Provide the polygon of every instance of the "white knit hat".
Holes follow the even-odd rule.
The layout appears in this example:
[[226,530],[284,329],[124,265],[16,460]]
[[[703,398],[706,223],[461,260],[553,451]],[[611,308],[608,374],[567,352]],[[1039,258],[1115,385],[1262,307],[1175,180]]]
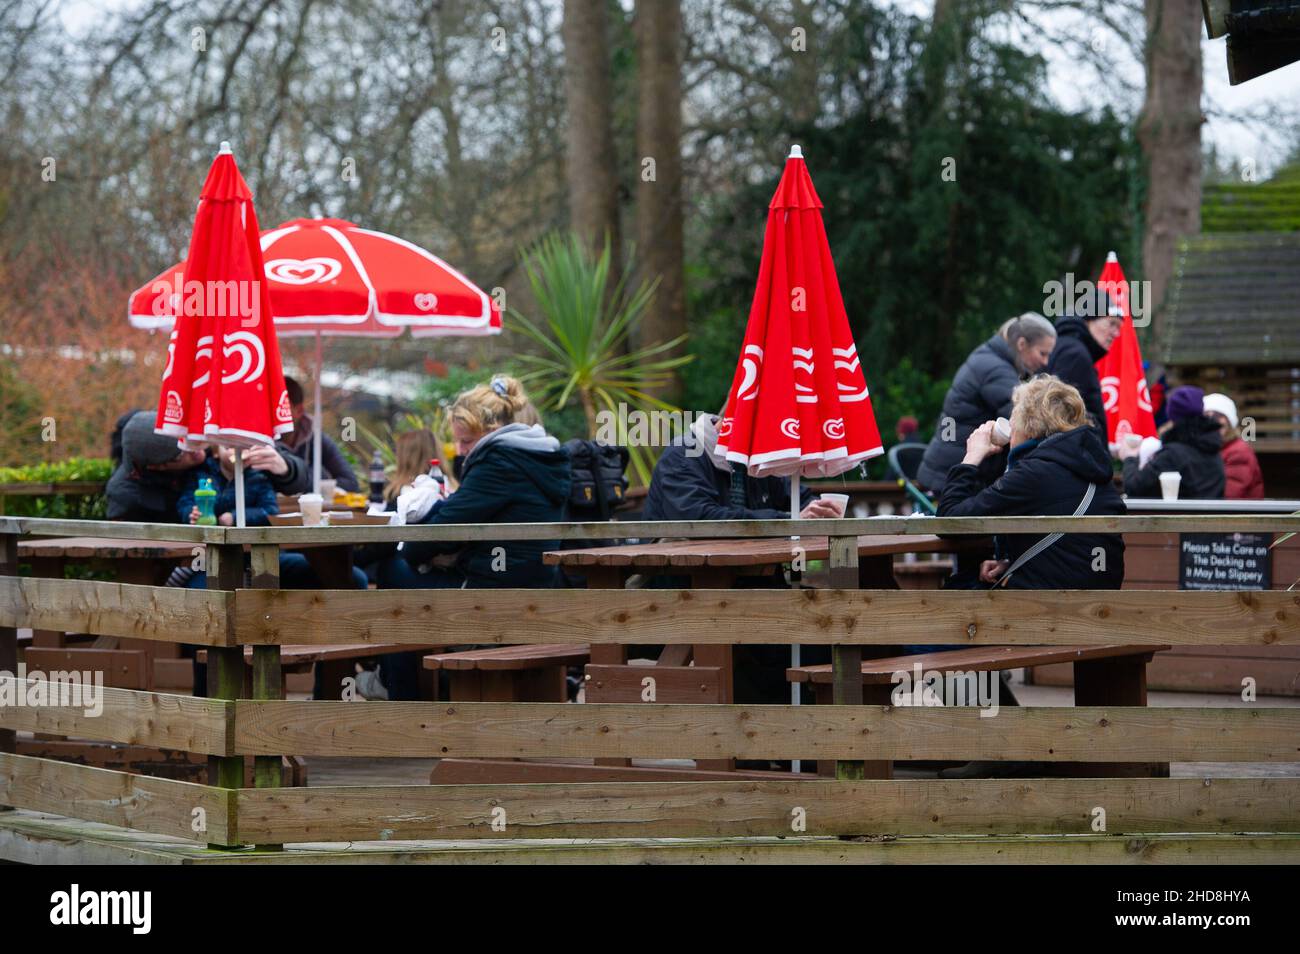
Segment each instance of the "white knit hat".
[[1219,413],[1227,419],[1230,426],[1235,429],[1238,425],[1238,412],[1235,404],[1227,395],[1220,393],[1205,394],[1203,401],[1203,409],[1205,413],[1214,412]]

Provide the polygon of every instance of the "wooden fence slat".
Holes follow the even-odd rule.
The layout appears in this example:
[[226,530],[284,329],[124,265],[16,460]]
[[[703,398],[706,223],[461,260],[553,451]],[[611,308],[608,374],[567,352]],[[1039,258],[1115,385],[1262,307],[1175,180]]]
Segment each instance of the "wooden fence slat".
[[1300,832],[1295,806],[1300,795],[1300,779],[1131,779],[1084,779],[675,782],[240,789],[236,794],[240,836],[258,842],[381,840],[443,838],[658,837],[808,835],[1091,833],[1096,808],[1105,809],[1107,833],[1168,832]]
[[0,626],[78,632],[168,642],[186,642],[209,646],[230,645],[229,626],[232,618],[233,594],[183,588],[149,586],[85,580],[64,580],[0,576]]
[[308,756],[495,758],[545,757],[714,758],[776,759],[813,758],[924,760],[1002,759],[1036,761],[1300,761],[1300,708],[1008,707],[985,719],[975,707],[818,706],[507,703],[240,701],[234,703],[234,751],[257,755],[280,753]]
[[202,843],[234,844],[234,800],[231,793],[207,786],[33,757],[0,753],[0,802],[19,808],[68,816],[161,835],[173,836]]
[[[16,704],[0,705],[0,726],[14,730],[218,755],[233,754],[234,704],[225,701],[104,686],[100,690],[99,705],[88,708],[84,703],[95,701],[83,695],[78,697],[83,704],[63,705],[48,703],[41,705]],[[28,690],[36,681],[32,679],[7,679],[0,674],[0,699],[8,691],[21,693],[23,699],[29,699]],[[59,683],[47,681],[51,700]]]
[[[1121,591],[723,590],[445,590],[325,591],[241,590],[233,611],[242,643],[474,643],[769,644],[813,643],[820,644],[1045,645],[1122,643],[1136,645],[1272,645],[1300,643],[1300,592]],[[719,625],[719,620],[735,620],[743,612],[744,626]]]

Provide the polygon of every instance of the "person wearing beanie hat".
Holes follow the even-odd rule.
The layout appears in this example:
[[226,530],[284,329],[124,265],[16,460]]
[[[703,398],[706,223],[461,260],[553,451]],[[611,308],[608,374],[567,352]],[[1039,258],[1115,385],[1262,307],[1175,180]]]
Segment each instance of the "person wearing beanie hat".
[[1261,468],[1253,450],[1242,437],[1238,428],[1239,418],[1235,402],[1225,394],[1213,393],[1205,396],[1203,404],[1206,416],[1217,423],[1223,443],[1221,454],[1225,469],[1225,487],[1224,498],[1229,499],[1262,499],[1265,495]]
[[1183,386],[1170,391],[1165,404],[1168,420],[1159,430],[1164,446],[1143,466],[1139,465],[1138,450],[1120,441],[1118,453],[1123,463],[1125,495],[1135,498],[1156,498],[1161,496],[1159,474],[1176,470],[1182,477],[1178,494],[1181,499],[1223,499],[1225,487],[1224,463],[1220,455],[1222,441],[1217,423],[1204,414],[1204,392],[1199,387]]
[[1056,322],[1057,340],[1045,372],[1075,387],[1082,397],[1091,422],[1104,446],[1107,442],[1106,412],[1096,362],[1106,355],[1123,327],[1123,316],[1111,306],[1110,297],[1100,291],[1096,307],[1087,309],[1081,314],[1066,315]]

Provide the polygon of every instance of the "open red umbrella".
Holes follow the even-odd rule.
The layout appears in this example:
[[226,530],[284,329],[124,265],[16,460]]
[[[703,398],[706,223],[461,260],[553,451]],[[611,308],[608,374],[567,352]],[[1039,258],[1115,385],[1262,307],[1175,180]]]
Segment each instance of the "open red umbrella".
[[792,517],[798,514],[799,476],[835,476],[884,451],[857,349],[852,336],[820,212],[821,206],[799,146],[793,147],[771,204],[757,284],[740,359],[718,431],[718,449],[731,461],[745,465],[751,476],[787,475],[792,477]]
[[1123,325],[1120,333],[1107,353],[1095,365],[1100,380],[1106,414],[1108,439],[1113,444],[1126,432],[1148,437],[1157,435],[1152,402],[1143,367],[1139,344],[1130,310],[1129,286],[1121,269],[1116,253],[1112,251],[1108,256],[1098,281],[1098,288],[1106,293],[1113,313],[1123,315]]
[[[265,261],[265,281],[270,293],[270,309],[278,336],[316,336],[314,489],[319,493],[322,429],[320,417],[321,336],[393,338],[410,328],[414,337],[493,335],[501,332],[501,313],[494,300],[455,268],[431,252],[399,237],[364,228],[338,218],[296,219],[261,233],[260,245]],[[181,261],[132,293],[127,307],[130,324],[145,330],[170,330],[185,298],[186,263]]]
[[162,382],[155,431],[174,436],[190,447],[216,441],[236,447],[237,525],[244,525],[242,449],[271,442],[293,427],[271,312],[252,194],[237,167],[228,143],[223,143],[203,185],[185,266],[185,284]]
[[[849,326],[820,210],[823,206],[815,191],[800,146],[793,146],[770,206],[759,274],[739,362],[719,426],[717,450],[755,476],[791,476],[791,517],[799,515],[799,476],[835,476],[884,451],[861,364]],[[799,645],[792,645],[792,666],[799,666]],[[792,704],[799,705],[799,689],[793,684]]]

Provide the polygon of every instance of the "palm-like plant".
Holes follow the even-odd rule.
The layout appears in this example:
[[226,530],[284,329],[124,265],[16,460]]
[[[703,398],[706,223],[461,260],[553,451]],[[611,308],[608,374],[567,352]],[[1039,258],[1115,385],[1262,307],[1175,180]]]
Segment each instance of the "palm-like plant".
[[[538,399],[539,407],[559,410],[575,398],[584,410],[590,438],[597,436],[597,412],[610,411],[620,427],[619,443],[628,443],[618,406],[623,405],[630,411],[680,410],[648,392],[671,383],[673,371],[688,362],[691,357],[666,355],[684,341],[686,336],[628,351],[626,345],[631,328],[643,318],[658,285],[658,279],[628,290],[626,276],[611,286],[609,244],[597,256],[588,251],[578,236],[552,233],[521,256],[540,318],[534,321],[511,307],[508,324],[540,345],[540,353],[517,357],[525,370],[521,378]],[[630,447],[633,472],[642,483],[648,481],[653,462],[646,447]]]

